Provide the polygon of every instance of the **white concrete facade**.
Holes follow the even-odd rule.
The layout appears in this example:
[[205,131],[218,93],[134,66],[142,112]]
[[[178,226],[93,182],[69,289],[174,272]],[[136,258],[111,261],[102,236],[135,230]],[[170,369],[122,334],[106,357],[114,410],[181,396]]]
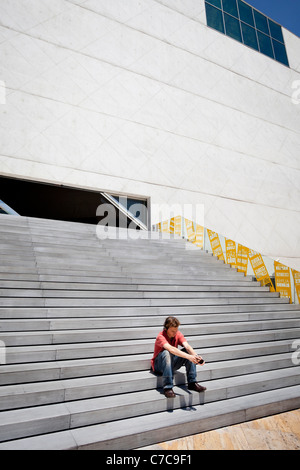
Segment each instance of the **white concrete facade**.
[[[0,80],[5,86],[5,96],[0,103],[0,174],[103,191],[150,197],[152,204],[204,204],[205,226],[248,247],[274,258],[300,271],[300,156],[300,39],[283,29],[290,68],[283,65],[206,26],[204,0],[0,0]],[[158,214],[152,210],[152,223],[158,222]]]

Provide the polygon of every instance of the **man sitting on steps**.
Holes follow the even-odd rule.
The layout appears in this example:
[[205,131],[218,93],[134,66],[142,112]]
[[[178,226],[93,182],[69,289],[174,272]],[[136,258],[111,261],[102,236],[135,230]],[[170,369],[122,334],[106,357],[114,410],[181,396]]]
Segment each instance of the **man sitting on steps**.
[[[177,318],[170,316],[164,321],[164,330],[158,334],[154,348],[154,353],[151,364],[153,371],[163,375],[163,383],[164,393],[167,398],[172,398],[176,396],[173,390],[173,376],[174,372],[184,365],[186,369],[188,384],[188,389],[201,392],[207,389],[196,382],[197,373],[196,370],[196,364],[201,363],[202,366],[204,362],[200,355],[199,357],[186,340],[182,333],[178,330],[180,323]],[[179,351],[178,346],[182,346],[185,348]]]

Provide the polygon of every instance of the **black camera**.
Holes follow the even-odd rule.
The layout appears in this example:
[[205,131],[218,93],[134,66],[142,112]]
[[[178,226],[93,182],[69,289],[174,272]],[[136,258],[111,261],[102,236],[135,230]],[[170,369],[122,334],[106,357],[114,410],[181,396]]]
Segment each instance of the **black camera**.
[[[204,362],[204,360],[202,358],[198,360],[198,364],[203,364]],[[198,355],[198,357],[199,357],[199,356]]]

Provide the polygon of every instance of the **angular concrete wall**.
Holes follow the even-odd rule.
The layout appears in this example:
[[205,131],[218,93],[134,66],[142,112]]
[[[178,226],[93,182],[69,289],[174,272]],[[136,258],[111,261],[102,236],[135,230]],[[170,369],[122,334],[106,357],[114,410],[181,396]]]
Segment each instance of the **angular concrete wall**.
[[152,223],[159,221],[154,204],[169,203],[204,204],[206,226],[236,241],[300,270],[299,161],[299,106],[292,99],[300,74],[299,38],[283,30],[291,68],[287,67],[207,27],[203,0],[180,1],[176,0],[113,0],[31,0],[26,3],[14,0],[1,0],[0,53],[2,67],[0,80],[4,82],[6,91],[5,104],[0,104],[0,174],[36,180],[61,183],[75,186],[152,197]]

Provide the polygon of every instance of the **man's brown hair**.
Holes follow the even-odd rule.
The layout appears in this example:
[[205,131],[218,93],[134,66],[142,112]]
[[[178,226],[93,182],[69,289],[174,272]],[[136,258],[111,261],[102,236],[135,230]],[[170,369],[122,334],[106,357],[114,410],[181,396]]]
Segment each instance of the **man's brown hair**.
[[164,323],[164,329],[168,330],[168,328],[173,327],[179,328],[180,322],[176,317],[170,316],[168,317],[167,317]]

